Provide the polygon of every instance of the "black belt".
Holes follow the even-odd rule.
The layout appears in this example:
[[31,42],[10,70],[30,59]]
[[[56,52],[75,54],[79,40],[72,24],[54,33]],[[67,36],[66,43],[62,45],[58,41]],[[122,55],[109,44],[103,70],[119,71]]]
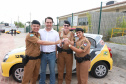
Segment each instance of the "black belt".
[[86,56],[82,57],[76,57],[76,56],[75,54],[75,59],[76,59],[78,63],[80,63],[84,61],[88,61],[89,60],[90,62],[91,57],[88,53]]
[[29,55],[23,56],[25,55],[20,55],[21,58],[22,56],[22,62],[24,67],[28,62],[30,60],[42,59],[41,58],[41,53],[40,55],[36,57],[28,56]]
[[50,54],[54,52],[52,52],[41,52],[44,54]]
[[67,52],[69,50],[62,49],[63,52]]
[[61,52],[59,53],[63,52],[67,52],[67,54],[72,54],[74,52],[70,49],[65,49],[58,47],[57,48],[58,52]]
[[29,60],[34,60],[42,58],[41,57],[41,55],[40,55],[36,57],[34,57],[26,55],[27,56]]

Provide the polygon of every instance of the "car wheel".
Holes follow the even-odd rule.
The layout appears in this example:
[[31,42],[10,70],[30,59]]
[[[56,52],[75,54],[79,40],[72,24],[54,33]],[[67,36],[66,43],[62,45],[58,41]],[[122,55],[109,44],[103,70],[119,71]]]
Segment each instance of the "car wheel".
[[108,67],[106,63],[102,62],[97,62],[99,63],[94,64],[94,66],[93,66],[91,71],[91,75],[97,78],[102,78],[106,76],[108,72]]
[[20,84],[22,81],[23,76],[24,68],[22,64],[19,64],[15,66],[14,67],[12,71],[12,75],[15,81],[19,82]]

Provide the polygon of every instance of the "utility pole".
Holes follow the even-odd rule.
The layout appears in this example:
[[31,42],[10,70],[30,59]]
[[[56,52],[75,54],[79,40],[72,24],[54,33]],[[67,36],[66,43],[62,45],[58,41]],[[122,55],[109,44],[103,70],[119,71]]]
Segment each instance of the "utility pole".
[[57,33],[59,31],[58,26],[59,22],[58,24],[58,20],[59,18],[57,16]]
[[11,28],[12,26],[12,17],[11,19]]
[[31,11],[30,13],[30,23],[31,21]]
[[19,21],[19,15],[18,17],[18,23]]
[[29,27],[29,31],[30,33],[30,29],[31,21],[31,11],[30,13],[30,18]]
[[18,17],[18,22],[17,22],[18,24],[17,31],[19,27],[19,15]]

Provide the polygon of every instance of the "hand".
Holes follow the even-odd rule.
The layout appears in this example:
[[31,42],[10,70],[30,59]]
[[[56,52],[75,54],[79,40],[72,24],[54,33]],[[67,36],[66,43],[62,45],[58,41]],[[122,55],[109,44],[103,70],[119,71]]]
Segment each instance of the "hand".
[[65,45],[69,46],[67,45],[69,45],[69,41],[68,40],[64,40]]
[[62,38],[61,43],[64,42],[64,38],[63,40]]
[[58,54],[56,52],[56,57],[58,60]]
[[64,40],[69,42],[70,44],[70,40],[67,38],[64,39]]
[[59,40],[54,43],[56,44],[60,44],[61,42],[61,40]]
[[66,39],[66,41],[70,40],[68,38],[64,38],[64,42]]

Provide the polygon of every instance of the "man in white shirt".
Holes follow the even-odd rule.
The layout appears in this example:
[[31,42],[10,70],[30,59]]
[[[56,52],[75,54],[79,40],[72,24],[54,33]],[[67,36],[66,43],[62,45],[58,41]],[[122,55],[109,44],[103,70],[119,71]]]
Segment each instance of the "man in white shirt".
[[[56,45],[41,45],[40,49],[43,53],[42,52],[41,65],[41,70],[39,84],[45,84],[46,76],[46,69],[47,63],[48,61],[50,72],[50,84],[55,84],[55,67],[56,53],[57,55],[56,50]],[[41,40],[46,41],[50,41],[55,42],[59,40],[59,36],[58,32],[53,29],[52,27],[53,23],[53,19],[51,17],[47,17],[46,19],[45,17],[45,22],[46,28],[42,29],[39,30],[40,36],[41,36]]]

